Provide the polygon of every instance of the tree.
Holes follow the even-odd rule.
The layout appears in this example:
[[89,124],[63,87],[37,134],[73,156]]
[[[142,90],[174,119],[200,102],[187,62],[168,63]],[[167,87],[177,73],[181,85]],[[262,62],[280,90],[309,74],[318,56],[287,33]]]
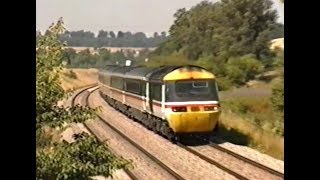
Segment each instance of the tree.
[[[202,56],[211,55],[215,57],[219,56],[224,57],[226,62],[231,57],[242,56],[249,54],[255,54],[258,60],[271,56],[272,54],[269,49],[269,43],[272,34],[277,26],[276,23],[276,19],[277,15],[275,10],[272,10],[272,2],[269,0],[223,0],[223,1],[215,3],[204,1],[191,8],[190,10],[183,9],[179,9],[174,15],[175,18],[174,23],[170,28],[170,38],[167,40],[173,43],[164,43],[170,45],[175,44],[177,48],[176,50],[181,51],[190,59],[195,60]],[[158,47],[167,49],[169,48],[163,46]]]
[[161,33],[161,37],[164,38],[166,37],[166,32],[164,31],[162,32]]
[[118,31],[117,38],[121,38],[125,35],[124,34],[122,31]]
[[109,34],[111,38],[115,38],[116,37],[114,32],[112,31],[110,31]]
[[231,56],[240,56],[251,53],[256,55],[256,59],[260,59],[262,56],[270,54],[269,45],[269,36],[272,26],[276,24],[277,15],[276,11],[272,9],[272,2],[269,0],[250,0],[246,1],[238,0],[226,0],[221,3],[219,14],[220,14],[227,18],[222,18],[218,21],[218,25],[220,28],[216,30],[217,37],[228,37],[226,38],[217,38],[223,41],[217,41],[220,45],[220,51],[224,51]]
[[39,39],[42,35],[40,31],[36,30],[36,41],[37,43]]
[[57,23],[53,25],[47,30],[46,35],[40,37],[36,45],[37,50],[36,55],[36,139],[36,160],[37,164],[36,175],[36,179],[90,179],[90,176],[100,175],[111,176],[113,171],[120,168],[128,167],[129,161],[117,157],[113,154],[95,139],[87,134],[79,134],[74,137],[74,142],[70,143],[65,141],[61,143],[59,140],[55,140],[45,131],[48,127],[64,129],[62,125],[65,123],[78,122],[83,122],[90,118],[94,118],[95,110],[88,107],[58,107],[56,103],[67,95],[60,85],[60,80],[59,75],[62,67],[63,53],[63,44],[58,40],[59,36],[64,30],[62,18]]
[[284,37],[284,25],[280,23],[276,23],[278,24],[274,24],[271,28],[272,28],[269,39],[273,39],[282,38]]
[[251,55],[247,55],[240,58],[231,58],[228,62],[226,66],[226,71],[227,77],[235,83],[235,84],[242,85],[246,82],[250,80],[255,78],[255,76],[262,72],[263,68],[263,66],[261,62],[257,60]]
[[127,31],[128,32],[119,31],[117,35],[117,39],[113,31],[107,32],[109,31],[100,30],[96,37],[93,32],[81,30],[79,31],[66,32],[63,34],[59,35],[60,41],[68,43],[71,46],[93,47],[97,48],[105,46],[122,47],[153,47],[164,41],[167,37],[164,31],[161,36],[147,38],[145,34],[141,32],[136,33],[132,34],[131,32]]
[[97,36],[97,38],[108,38],[108,31],[100,30]]
[[158,38],[159,36],[158,32],[154,32],[153,37],[154,38]]
[[63,55],[63,60],[67,62],[67,66],[68,65],[72,66],[73,64],[72,65],[72,61],[76,56],[76,51],[74,49],[70,48],[66,48],[65,50],[64,48]]
[[41,36],[41,31],[36,30],[36,37]]

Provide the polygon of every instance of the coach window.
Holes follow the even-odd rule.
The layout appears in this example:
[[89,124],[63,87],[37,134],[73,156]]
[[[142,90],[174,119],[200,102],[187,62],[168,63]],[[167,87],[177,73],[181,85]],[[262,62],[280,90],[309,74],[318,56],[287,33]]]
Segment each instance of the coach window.
[[145,96],[146,96],[146,83],[144,81],[140,81],[141,87],[141,91],[140,95]]
[[111,77],[111,86],[118,89],[122,90],[123,88],[123,79],[119,77]]
[[101,75],[101,80],[100,81],[104,84],[108,85],[107,78],[108,78],[107,75],[103,75],[102,77]]
[[161,101],[161,96],[162,98],[161,94],[162,96],[161,86],[162,88],[161,84],[152,84],[153,98],[154,100]]
[[140,94],[140,82],[136,80],[126,80],[126,90],[129,92],[136,94]]
[[102,81],[103,78],[103,75],[101,73],[98,77],[99,82],[103,83],[103,79]]
[[103,80],[104,84],[109,85],[110,85],[110,76],[105,75],[103,78]]

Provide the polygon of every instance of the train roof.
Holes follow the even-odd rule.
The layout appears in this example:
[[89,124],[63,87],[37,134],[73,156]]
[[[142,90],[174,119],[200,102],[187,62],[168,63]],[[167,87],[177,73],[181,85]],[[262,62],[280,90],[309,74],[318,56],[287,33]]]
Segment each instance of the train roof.
[[105,69],[101,70],[111,75],[120,76],[120,77],[144,80],[154,82],[162,82],[164,77],[169,73],[177,69],[182,68],[193,68],[205,70],[204,68],[197,66],[190,65],[187,65],[183,66],[164,66],[156,67],[136,66],[107,66]]
[[157,68],[147,67],[138,67],[134,69],[132,69],[132,70],[125,73],[125,76],[131,77],[133,78],[146,80],[146,75],[156,69]]
[[146,78],[150,80],[148,81],[158,82],[162,82],[162,78],[167,74],[172,71],[179,68],[179,67],[183,67],[181,66],[163,66],[155,69],[151,72],[146,75]]

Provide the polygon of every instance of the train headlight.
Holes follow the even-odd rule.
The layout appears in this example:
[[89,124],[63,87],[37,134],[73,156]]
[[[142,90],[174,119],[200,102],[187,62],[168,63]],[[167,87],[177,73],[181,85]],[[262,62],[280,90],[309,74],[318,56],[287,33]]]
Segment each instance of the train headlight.
[[173,107],[171,108],[173,112],[186,112],[187,110],[188,109],[184,106],[175,106],[177,107]]
[[215,111],[219,110],[219,107],[217,106],[205,106],[204,109],[204,111]]

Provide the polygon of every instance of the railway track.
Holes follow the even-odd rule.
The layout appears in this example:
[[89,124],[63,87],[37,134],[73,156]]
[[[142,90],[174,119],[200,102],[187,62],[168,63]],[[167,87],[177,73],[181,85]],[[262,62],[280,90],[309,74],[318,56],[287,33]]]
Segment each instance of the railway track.
[[[76,105],[75,102],[78,97],[82,94],[89,89],[94,87],[95,86],[90,86],[85,88],[79,92],[73,97],[71,101],[71,105],[74,106]],[[83,124],[90,133],[96,137],[98,141],[102,144],[105,142],[97,136],[96,135],[92,130],[92,129],[88,127],[86,123],[83,123]],[[125,173],[133,180],[138,180],[138,178],[129,170],[128,169],[124,169]],[[89,95],[90,94],[87,94],[86,100]]]
[[[109,127],[122,137],[131,144],[145,154],[151,159],[164,169],[170,174],[177,179],[185,179],[182,177],[163,163],[158,159],[128,137],[100,116],[98,114],[98,118],[101,122]],[[284,174],[268,167],[252,160],[240,155],[221,146],[211,141],[209,145],[207,145],[227,154],[233,157],[260,169],[283,179],[284,178]],[[219,168],[233,176],[239,179],[245,180],[249,179],[242,175],[228,168],[221,163],[220,163],[212,158],[210,158],[199,152],[190,147],[180,143],[177,143],[177,145],[205,161]],[[85,99],[85,103],[83,104],[90,106],[89,102],[89,98],[92,93],[98,89],[94,89],[86,94]],[[78,96],[83,93],[89,89],[93,87],[93,86],[85,89],[79,92],[72,100],[72,105],[74,105],[74,102],[77,97]],[[129,171],[130,172],[126,172],[132,179],[136,179],[136,177]],[[94,135],[94,132],[91,132],[90,128],[85,125],[88,130]]]
[[281,178],[284,178],[284,174],[280,172],[266,166],[262,164],[245,157],[234,152],[217,144],[213,142],[212,142],[208,145],[211,147],[228,154],[246,163],[250,164],[263,170],[268,172],[268,173],[272,174]]
[[211,164],[212,164],[226,172],[241,180],[247,180],[249,179],[236,172],[230,169],[229,169],[220,163],[206,156],[191,148],[180,143],[177,143],[177,145],[195,155]]
[[[216,161],[207,157],[196,151],[180,143],[176,144],[178,145],[186,150],[191,153],[195,155],[213,165],[219,168],[233,176],[239,179],[243,180],[247,180],[249,179],[245,177],[238,173],[234,171],[229,169]],[[115,131],[120,134],[122,134],[121,136],[130,142],[135,144],[135,146],[138,146],[140,150],[141,150],[139,145],[137,144],[125,135],[123,134],[117,129],[101,117],[99,115],[99,118],[101,121],[102,122],[110,127]],[[88,97],[87,95],[86,104],[90,105],[89,104],[88,100],[89,96]],[[142,147],[142,149],[144,152],[149,154],[149,152],[145,151]],[[161,161],[157,160],[157,162],[163,164]],[[169,169],[169,171],[171,171],[169,167],[165,169]],[[174,173],[176,174],[177,173],[173,172]]]
[[[158,159],[147,151],[142,147],[132,140],[127,136],[105,120],[100,116],[98,114],[98,120],[109,127],[118,134],[124,139],[140,151],[148,157],[158,165],[174,177],[175,179],[180,180],[185,180],[185,179],[163,163]],[[77,97],[78,97],[89,89],[93,88],[94,87],[89,87],[79,92],[72,100],[72,105],[75,105],[75,101]],[[125,171],[129,176],[130,178],[134,180],[139,179],[129,170],[125,170]],[[84,98],[85,100],[85,105],[88,105],[89,107],[89,100],[88,100],[90,95],[94,90],[92,91],[87,93]],[[95,134],[90,127],[88,127],[84,122],[84,125],[92,135],[94,135],[98,140],[98,138]],[[103,143],[100,139],[99,141],[102,143]]]

